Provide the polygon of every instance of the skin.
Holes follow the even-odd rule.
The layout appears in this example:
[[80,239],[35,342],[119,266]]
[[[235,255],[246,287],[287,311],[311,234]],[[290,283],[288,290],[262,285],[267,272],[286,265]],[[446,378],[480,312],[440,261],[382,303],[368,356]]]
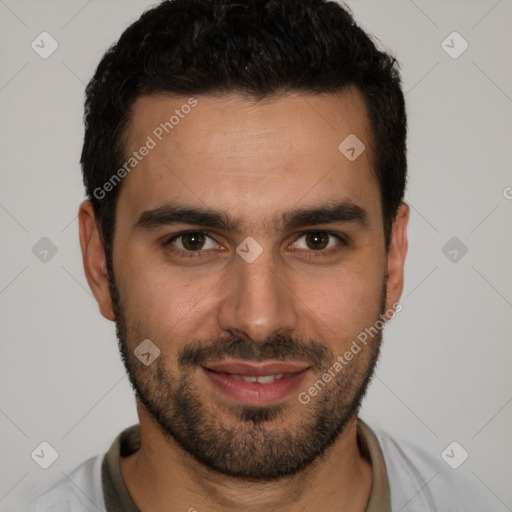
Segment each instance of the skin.
[[[334,357],[343,354],[361,331],[375,323],[381,311],[383,281],[386,285],[385,310],[391,309],[402,293],[409,207],[402,203],[395,218],[389,250],[385,250],[379,187],[372,169],[368,120],[363,98],[357,90],[349,89],[337,94],[309,95],[289,94],[259,102],[236,95],[197,96],[198,105],[124,178],[117,206],[117,217],[113,248],[113,270],[127,325],[130,352],[144,339],[158,340],[160,368],[170,375],[179,375],[178,353],[193,340],[220,340],[230,333],[259,344],[279,333],[318,341]],[[137,405],[143,444],[136,454],[121,459],[121,468],[128,490],[141,510],[165,510],[233,511],[243,509],[250,511],[365,511],[372,485],[371,463],[362,456],[356,438],[356,413],[352,414],[336,441],[307,469],[276,481],[253,482],[216,472],[201,464],[161,431],[155,419],[139,400]],[[162,245],[162,241],[187,229],[207,230],[203,225],[178,224],[140,230],[134,227],[142,212],[168,204],[178,203],[224,211],[240,223],[240,231],[211,230],[205,257],[183,257],[171,249],[184,249],[182,245]],[[115,321],[102,243],[91,204],[84,200],[79,211],[80,237],[86,276],[104,317]],[[307,225],[285,231],[270,221],[291,209],[316,207],[347,199],[367,210],[367,228],[353,222]],[[139,148],[155,128],[189,98],[158,95],[137,98],[128,134],[127,153]],[[236,427],[241,420],[233,413],[228,400],[211,389],[197,371],[190,376],[203,408],[220,426]],[[311,415],[316,399],[305,407],[293,393],[283,404],[284,412],[263,427],[292,432]],[[334,238],[323,254],[308,247],[303,232],[311,229],[331,232],[350,239],[346,247]],[[366,144],[366,150],[352,163],[339,152],[338,145],[352,132]],[[264,250],[256,260],[247,264],[235,250],[250,235]],[[350,364],[354,377],[368,372],[370,350],[363,350]],[[307,390],[323,373],[315,370],[308,373],[299,391]],[[323,392],[334,394],[342,378]],[[140,370],[141,382],[152,380]],[[331,247],[341,250],[328,253]]]

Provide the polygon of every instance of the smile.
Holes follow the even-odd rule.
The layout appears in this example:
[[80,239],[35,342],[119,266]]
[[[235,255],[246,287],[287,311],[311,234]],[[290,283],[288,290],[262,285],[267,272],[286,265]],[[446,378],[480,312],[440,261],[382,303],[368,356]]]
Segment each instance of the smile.
[[213,364],[201,367],[202,372],[213,389],[229,400],[249,405],[268,405],[283,401],[295,392],[308,372],[309,366],[297,363],[284,363],[279,361],[260,363],[250,363],[242,361],[232,361]]
[[[267,375],[257,376],[247,375],[231,374],[231,377],[236,380],[242,380],[245,382],[257,382],[262,384],[266,384],[274,382],[274,381],[282,379],[285,376],[289,376],[293,374],[285,374],[281,373],[274,375]],[[230,374],[225,374],[228,375]]]

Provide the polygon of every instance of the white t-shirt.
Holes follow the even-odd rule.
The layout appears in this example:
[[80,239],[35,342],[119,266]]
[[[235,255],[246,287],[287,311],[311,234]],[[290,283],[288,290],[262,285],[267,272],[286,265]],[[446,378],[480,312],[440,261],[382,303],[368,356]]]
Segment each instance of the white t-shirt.
[[[511,512],[493,494],[482,486],[466,480],[457,470],[450,467],[439,456],[435,457],[409,444],[398,445],[389,435],[379,430],[373,431],[362,420],[358,418],[358,439],[371,459],[373,475],[373,489],[366,512]],[[120,473],[119,462],[120,453],[135,452],[140,444],[140,429],[136,425],[122,431],[107,453],[87,460],[68,476],[31,501],[27,507],[3,509],[0,503],[0,512],[130,512],[139,510],[131,498]],[[105,495],[116,497],[108,499],[105,503]]]

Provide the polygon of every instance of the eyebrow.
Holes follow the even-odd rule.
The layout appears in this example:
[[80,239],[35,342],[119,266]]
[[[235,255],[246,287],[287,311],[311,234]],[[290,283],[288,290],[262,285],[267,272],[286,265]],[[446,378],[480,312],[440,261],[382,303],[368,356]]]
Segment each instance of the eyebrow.
[[[184,224],[199,225],[204,227],[242,234],[242,226],[240,222],[236,221],[226,213],[208,208],[193,207],[181,205],[168,204],[157,208],[145,211],[139,217],[134,227],[138,230],[147,230],[175,224]],[[369,216],[366,209],[348,200],[329,204],[320,207],[304,208],[289,211],[271,220],[271,227],[277,231],[281,230],[285,231],[309,225],[316,225],[338,223],[347,223],[356,225],[364,229],[369,229]]]

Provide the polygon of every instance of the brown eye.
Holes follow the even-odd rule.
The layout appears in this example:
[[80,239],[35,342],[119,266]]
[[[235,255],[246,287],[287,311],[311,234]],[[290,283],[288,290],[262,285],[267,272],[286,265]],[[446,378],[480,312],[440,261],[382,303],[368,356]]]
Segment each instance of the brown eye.
[[318,256],[323,255],[331,255],[341,250],[348,245],[344,239],[339,235],[324,231],[308,231],[299,236],[294,243],[294,248],[311,255],[316,252]]
[[183,257],[197,257],[201,256],[206,257],[211,257],[225,250],[222,245],[218,244],[214,238],[206,232],[200,231],[186,231],[175,235],[163,242],[164,247],[176,256]]
[[330,235],[324,232],[310,232],[305,235],[305,240],[307,245],[309,249],[316,250],[321,250],[326,248],[329,242]]
[[202,249],[204,245],[206,237],[203,233],[199,232],[192,232],[181,235],[182,243],[183,246],[186,250],[195,251]]

